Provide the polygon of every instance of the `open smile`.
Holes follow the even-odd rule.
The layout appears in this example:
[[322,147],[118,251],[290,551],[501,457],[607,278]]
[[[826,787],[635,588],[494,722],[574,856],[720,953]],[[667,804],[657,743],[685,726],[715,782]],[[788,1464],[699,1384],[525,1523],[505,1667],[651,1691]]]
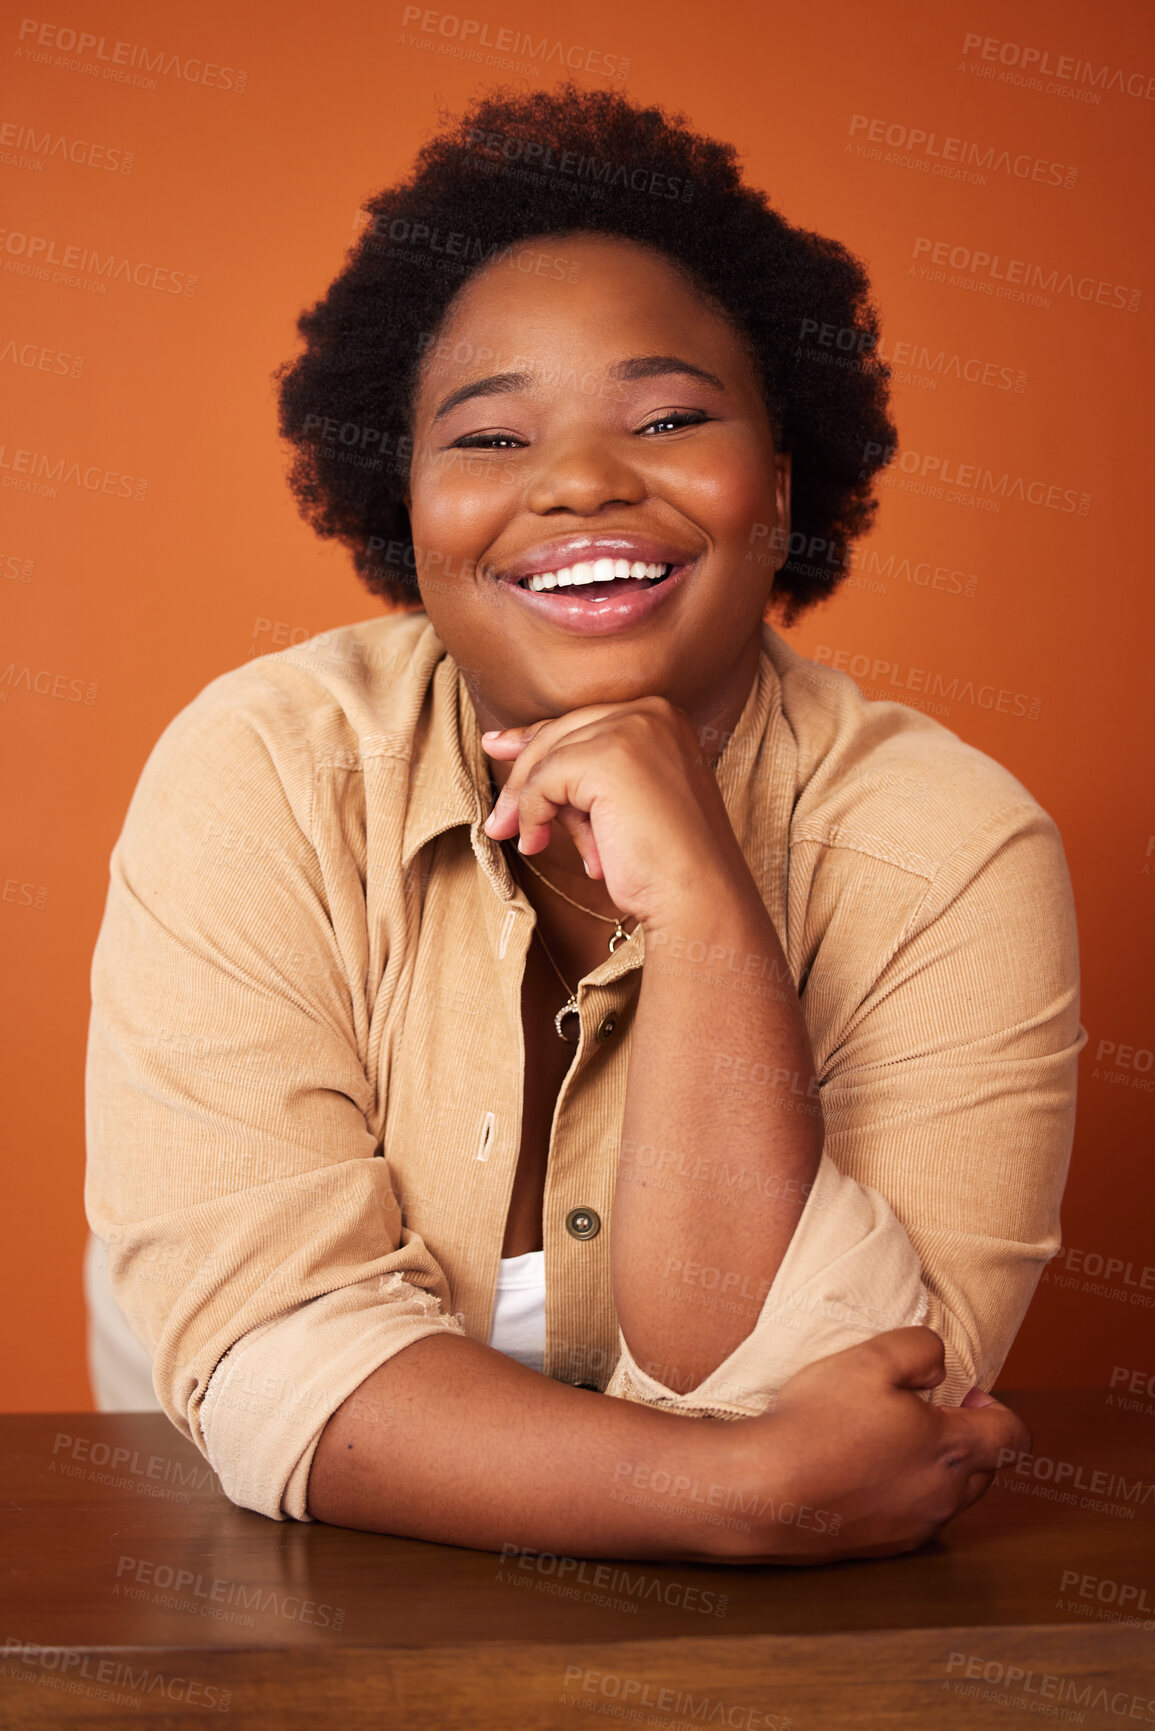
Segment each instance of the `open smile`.
[[502,586],[539,617],[566,630],[587,635],[603,635],[627,629],[646,620],[681,588],[700,557],[697,552],[649,537],[611,532],[597,535],[572,536],[532,547],[498,575]]

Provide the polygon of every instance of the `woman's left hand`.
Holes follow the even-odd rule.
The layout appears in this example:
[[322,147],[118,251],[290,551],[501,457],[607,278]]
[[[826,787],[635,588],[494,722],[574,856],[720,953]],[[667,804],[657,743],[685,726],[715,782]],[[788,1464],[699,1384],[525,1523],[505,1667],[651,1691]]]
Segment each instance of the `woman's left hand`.
[[602,877],[616,907],[646,926],[668,921],[678,910],[726,887],[754,886],[715,779],[687,713],[660,696],[649,696],[625,702],[586,706],[554,719],[481,736],[483,747],[493,757],[515,762],[484,829],[495,841],[521,835],[521,851],[528,856],[547,847],[555,819],[571,836],[591,877]]

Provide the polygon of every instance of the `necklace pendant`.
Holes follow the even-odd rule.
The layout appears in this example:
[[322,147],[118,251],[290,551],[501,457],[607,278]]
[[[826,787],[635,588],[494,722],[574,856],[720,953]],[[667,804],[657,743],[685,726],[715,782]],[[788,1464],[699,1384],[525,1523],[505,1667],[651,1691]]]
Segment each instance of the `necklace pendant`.
[[609,940],[609,950],[612,955],[617,947],[621,943],[628,941],[629,935],[625,933],[619,920],[616,926],[615,932],[611,936]]
[[[579,1008],[576,998],[571,995],[570,999],[557,1013],[555,1017],[555,1027],[559,1037],[566,1043],[573,1045],[577,1043],[580,1036],[580,1015]],[[572,1036],[563,1030],[563,1020],[571,1015],[578,1018],[578,1029]]]

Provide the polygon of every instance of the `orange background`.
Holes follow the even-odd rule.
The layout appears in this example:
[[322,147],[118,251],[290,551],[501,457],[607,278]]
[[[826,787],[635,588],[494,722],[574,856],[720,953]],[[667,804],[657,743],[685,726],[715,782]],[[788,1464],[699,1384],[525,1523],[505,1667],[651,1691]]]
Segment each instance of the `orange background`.
[[[93,166],[2,144],[9,234],[44,237],[197,277],[195,296],[113,282],[102,295],[4,269],[0,359],[5,527],[0,543],[0,725],[11,770],[3,797],[0,908],[12,1026],[3,1046],[6,1166],[0,1309],[10,1328],[2,1402],[13,1409],[88,1408],[81,1287],[84,1063],[90,958],[104,903],[108,857],[144,759],[164,726],[210,679],[255,653],[376,611],[339,550],[311,537],[285,491],[270,372],[295,349],[294,319],[340,269],[362,199],[403,172],[439,114],[505,74],[439,52],[441,20],[458,17],[630,61],[625,91],[684,111],[698,128],[736,143],[751,177],[792,221],[839,238],[869,262],[889,341],[927,348],[894,387],[903,450],[1091,495],[1086,516],[1005,497],[998,512],[890,484],[859,580],[788,634],[805,654],[858,656],[959,681],[945,725],[1011,768],[1060,824],[1080,914],[1086,1047],[1063,1243],[1119,1264],[1101,1290],[1051,1268],[1003,1375],[1003,1386],[1107,1385],[1113,1366],[1155,1368],[1150,1166],[1155,1097],[1151,930],[1155,888],[1150,712],[1151,587],[1138,481],[1151,404],[1141,385],[1155,283],[1149,233],[1152,101],[1108,86],[1090,103],[1000,80],[967,36],[1070,56],[1144,91],[1155,70],[1155,25],[1143,4],[1028,3],[816,0],[767,12],[764,0],[703,4],[486,0],[404,24],[403,5],[354,0],[338,8],[203,1],[196,9],[84,0],[70,27],[248,73],[240,93],[161,73],[155,90],[105,79],[100,61],[21,41],[19,16],[2,27],[3,122],[102,148]],[[1147,292],[1136,313],[1054,293],[1047,308],[918,275],[918,236]],[[1078,169],[1073,189],[993,167],[977,185],[855,152],[854,116],[1008,152],[1010,160]],[[114,476],[111,494],[62,483],[55,498],[15,490],[20,449]],[[951,356],[1027,374],[1021,393],[947,375]],[[1039,701],[1037,719],[979,706],[966,683]],[[978,579],[972,594],[916,580],[927,565]],[[517,76],[550,86],[564,74],[556,59]],[[119,476],[148,480],[144,499],[118,497]]]

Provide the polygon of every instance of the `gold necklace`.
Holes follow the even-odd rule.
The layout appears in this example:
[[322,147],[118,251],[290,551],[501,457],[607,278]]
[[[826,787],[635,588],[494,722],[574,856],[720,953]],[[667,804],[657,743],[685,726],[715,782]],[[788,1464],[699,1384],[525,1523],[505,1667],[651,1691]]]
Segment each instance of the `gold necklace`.
[[518,858],[545,883],[572,906],[603,921],[615,925],[615,930],[609,941],[609,950],[612,955],[619,942],[627,941],[629,935],[623,929],[620,918],[613,918],[609,916],[603,916],[579,904],[563,892],[539,871],[527,857],[519,853]]
[[[560,1039],[570,1045],[576,1044],[580,1034],[580,1014],[576,994],[565,978],[552,955],[537,923],[535,932],[550,963],[568,995],[567,1001],[555,1016],[555,1028]],[[523,863],[551,889],[581,911],[615,926],[615,931],[609,939],[609,952],[613,953],[618,943],[627,941],[630,934],[625,933],[620,920],[601,915],[577,903],[570,898],[533,866],[527,857],[519,853],[517,857]],[[563,1029],[564,1020],[571,1015],[579,1017],[579,1033],[572,1038]]]
[[[568,995],[566,1002],[554,1017],[555,1027],[560,1039],[571,1045],[575,1045],[580,1037],[580,1012],[576,995],[563,976],[545,942],[539,927],[535,927],[535,932],[550,963],[566,991]],[[578,1029],[572,1037],[564,1028],[565,1019],[571,1015],[578,1018]]]

